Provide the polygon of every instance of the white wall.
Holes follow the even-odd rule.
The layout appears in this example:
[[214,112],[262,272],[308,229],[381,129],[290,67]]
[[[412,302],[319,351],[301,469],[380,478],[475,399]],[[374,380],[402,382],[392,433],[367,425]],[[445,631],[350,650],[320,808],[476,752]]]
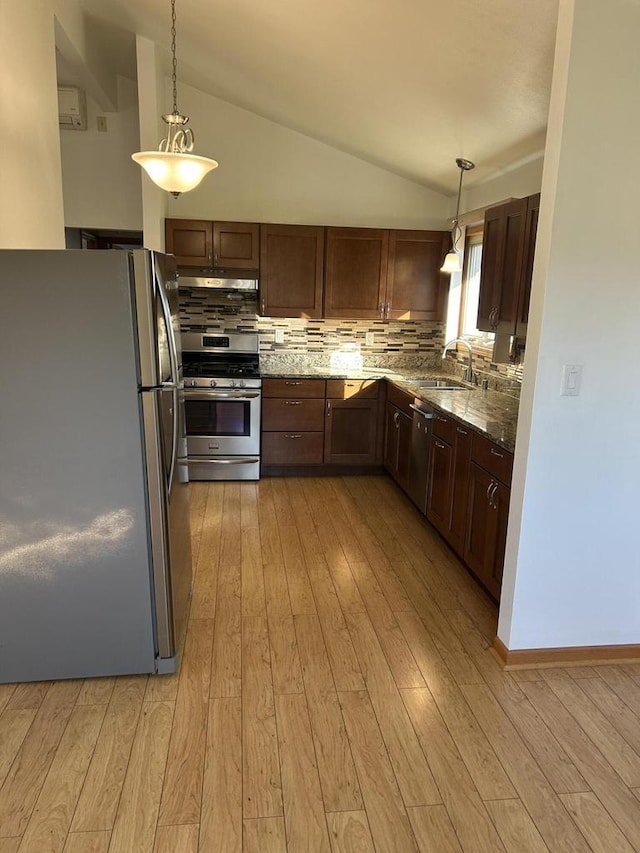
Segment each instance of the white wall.
[[[91,96],[87,94],[88,127],[86,131],[60,130],[63,181],[65,226],[80,227],[137,230],[142,230],[142,200],[138,166],[131,159],[131,154],[139,148],[137,89],[135,82],[118,77],[118,112],[103,112]],[[106,116],[108,132],[98,132],[97,127],[97,115]]]
[[[462,193],[461,206],[461,211],[471,211],[498,203],[508,198],[520,198],[540,192],[542,179],[544,156],[542,155],[511,169],[506,170],[492,179],[471,187]],[[465,224],[473,224],[471,221]],[[452,217],[455,211],[454,207]]]
[[[356,226],[440,229],[445,227],[450,200],[446,197],[359,159],[181,83],[177,94],[180,111],[189,115],[196,137],[195,152],[218,160],[221,166],[206,177],[200,187],[169,202],[169,215],[174,217]],[[169,108],[170,96],[167,90],[165,111]]]
[[0,248],[64,248],[64,226],[58,122],[53,8],[50,0],[21,0],[21,2],[3,2],[0,16],[0,137],[2,141],[2,157],[0,161]]
[[[640,111],[631,105],[637,104],[640,62],[636,33],[640,32],[640,4],[621,0],[561,0],[558,41],[543,184],[524,383],[519,422],[499,635],[509,649],[640,643],[640,550],[638,546],[638,509],[640,505],[640,454],[637,447],[640,418],[640,385],[632,371],[636,362],[640,291],[637,258],[637,188],[640,184],[640,160],[633,155],[640,147]],[[561,369],[566,362],[584,364],[583,388],[579,397],[560,397]]]

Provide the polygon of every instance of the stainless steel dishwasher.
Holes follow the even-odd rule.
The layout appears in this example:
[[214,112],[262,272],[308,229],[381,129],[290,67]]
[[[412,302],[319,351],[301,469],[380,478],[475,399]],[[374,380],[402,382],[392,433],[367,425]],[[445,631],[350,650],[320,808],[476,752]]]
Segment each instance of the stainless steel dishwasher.
[[430,459],[430,442],[432,430],[433,412],[426,404],[417,401],[410,405],[413,411],[408,488],[408,493],[410,497],[423,514],[426,514]]

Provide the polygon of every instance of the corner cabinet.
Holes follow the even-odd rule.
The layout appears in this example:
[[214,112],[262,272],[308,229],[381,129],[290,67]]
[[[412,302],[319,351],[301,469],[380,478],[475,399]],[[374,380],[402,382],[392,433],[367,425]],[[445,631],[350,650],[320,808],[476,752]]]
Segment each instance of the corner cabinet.
[[260,313],[266,316],[285,317],[322,318],[322,305],[324,258],[324,227],[262,224],[260,229]]
[[524,337],[526,333],[540,198],[539,194],[526,198],[514,200],[487,210],[484,221],[479,304],[477,325],[480,330]]
[[215,222],[205,220],[167,219],[165,223],[165,240],[167,253],[174,254],[178,267],[217,267],[229,269],[257,269],[259,265],[259,227],[257,223]]

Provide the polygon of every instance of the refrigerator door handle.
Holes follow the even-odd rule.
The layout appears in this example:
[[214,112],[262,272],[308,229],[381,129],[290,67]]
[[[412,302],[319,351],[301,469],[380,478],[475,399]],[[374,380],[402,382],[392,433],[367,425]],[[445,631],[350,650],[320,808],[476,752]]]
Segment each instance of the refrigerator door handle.
[[166,328],[171,370],[171,383],[164,383],[165,387],[169,384],[173,389],[171,455],[167,483],[168,494],[171,493],[177,461],[179,440],[179,415],[178,408],[180,404],[178,384],[179,380],[179,375],[177,355],[177,348],[172,321],[170,308],[163,280],[159,274],[154,254],[151,258],[153,278],[160,302]]

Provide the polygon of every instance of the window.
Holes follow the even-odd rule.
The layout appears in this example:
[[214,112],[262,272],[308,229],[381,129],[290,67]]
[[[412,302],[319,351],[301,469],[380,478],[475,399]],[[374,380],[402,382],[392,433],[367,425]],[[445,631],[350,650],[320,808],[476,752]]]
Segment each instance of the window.
[[479,297],[483,231],[483,227],[480,225],[466,230],[458,329],[457,334],[470,340],[472,344],[483,347],[489,347],[493,345],[494,334],[481,331],[477,329],[477,320]]

